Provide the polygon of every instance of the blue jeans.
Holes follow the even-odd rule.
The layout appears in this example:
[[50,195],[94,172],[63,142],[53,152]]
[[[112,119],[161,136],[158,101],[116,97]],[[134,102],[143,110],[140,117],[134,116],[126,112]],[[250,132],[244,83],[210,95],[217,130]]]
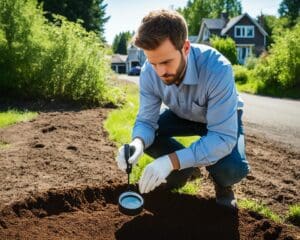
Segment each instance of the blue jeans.
[[[155,139],[152,145],[145,149],[145,153],[155,158],[165,155],[184,148],[184,146],[173,138],[173,136],[194,136],[196,135],[203,136],[207,134],[207,125],[202,123],[190,121],[185,119],[180,118],[167,108],[166,110],[161,113],[158,123],[159,127],[156,133]],[[238,110],[238,140],[236,145],[230,154],[221,159],[213,165],[206,167],[212,177],[216,183],[224,187],[232,185],[240,181],[248,174],[250,168],[245,154],[244,133],[242,119],[242,110]],[[191,167],[178,171],[174,171],[167,177],[167,183],[172,187],[176,187],[184,185],[192,173],[194,172],[195,168]]]

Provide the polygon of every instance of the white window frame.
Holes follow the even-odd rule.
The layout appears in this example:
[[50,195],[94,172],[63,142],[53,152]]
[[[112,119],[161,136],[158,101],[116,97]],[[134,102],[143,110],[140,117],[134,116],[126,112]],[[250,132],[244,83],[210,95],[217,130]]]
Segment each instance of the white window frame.
[[[236,25],[234,29],[234,37],[237,38],[254,38],[255,36],[255,32],[254,25]],[[248,30],[252,30],[252,35],[248,36],[247,35]],[[240,35],[237,34],[238,28],[240,31]]]

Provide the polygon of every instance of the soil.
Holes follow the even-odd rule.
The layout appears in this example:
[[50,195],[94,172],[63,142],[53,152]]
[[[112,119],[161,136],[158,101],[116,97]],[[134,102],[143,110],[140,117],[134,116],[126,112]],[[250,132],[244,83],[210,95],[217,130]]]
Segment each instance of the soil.
[[[118,170],[114,157],[117,147],[108,138],[108,134],[103,127],[103,123],[110,109],[99,108],[89,109],[81,109],[73,106],[53,107],[42,107],[36,119],[0,129],[0,142],[9,144],[0,148],[0,239],[231,239],[300,239],[300,229],[296,226],[275,223],[254,212],[247,210],[230,211],[215,204],[212,186],[205,170],[200,169],[203,176],[202,186],[196,196],[173,193],[159,188],[152,193],[144,195],[145,208],[140,215],[132,217],[126,216],[119,212],[117,203],[118,197],[126,188],[127,175]],[[250,174],[240,183],[236,185],[236,194],[238,198],[248,198],[261,201],[274,211],[283,215],[290,204],[300,203],[300,153],[278,143],[247,132],[247,156],[252,168]]]

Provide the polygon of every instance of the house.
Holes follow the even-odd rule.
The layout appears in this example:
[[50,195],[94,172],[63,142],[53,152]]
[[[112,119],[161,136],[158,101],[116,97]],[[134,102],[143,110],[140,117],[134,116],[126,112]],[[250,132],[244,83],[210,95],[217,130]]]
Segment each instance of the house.
[[111,66],[112,70],[113,70],[118,73],[127,73],[127,67],[126,63],[127,55],[115,54],[112,57],[111,62]]
[[244,64],[247,57],[253,54],[258,57],[266,48],[266,39],[267,33],[260,24],[246,13],[233,18],[229,20],[226,13],[222,13],[221,17],[217,19],[212,19],[204,18],[201,25],[197,39],[194,41],[202,43],[209,44],[209,38],[213,35],[224,37],[231,37],[235,41],[236,45],[238,59],[239,63]]
[[130,69],[136,66],[142,66],[146,60],[146,57],[143,50],[139,48],[130,43],[127,49],[128,55],[113,54],[111,62],[111,67],[115,72],[120,73],[127,73],[131,70]]

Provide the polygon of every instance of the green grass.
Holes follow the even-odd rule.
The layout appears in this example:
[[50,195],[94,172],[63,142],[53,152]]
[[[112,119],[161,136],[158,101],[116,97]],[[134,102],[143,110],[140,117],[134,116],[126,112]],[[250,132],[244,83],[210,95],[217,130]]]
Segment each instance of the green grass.
[[288,221],[294,224],[295,225],[300,226],[300,203],[292,205],[289,208],[289,210],[287,214],[287,218],[286,216],[287,221]]
[[183,194],[195,195],[198,194],[199,191],[201,187],[201,179],[195,179],[195,180],[188,182],[182,187],[177,189],[172,190],[172,192]]
[[14,110],[7,110],[9,111],[1,112],[0,113],[0,128],[1,128],[14,124],[18,122],[31,120],[32,119],[37,116],[37,113],[35,112],[22,111]]
[[[107,119],[104,123],[104,127],[109,133],[110,139],[114,141],[119,148],[122,145],[131,141],[131,134],[134,123],[138,109],[139,104],[138,87],[133,84],[123,84],[119,85],[123,90],[126,96],[126,104],[119,109],[112,111],[109,115]],[[135,184],[139,179],[145,166],[150,163],[153,159],[145,154],[139,161],[137,165],[133,168],[130,181]],[[200,181],[194,181],[187,184],[183,187],[174,191],[185,193],[195,194],[199,188]],[[198,137],[178,137],[177,140],[179,140],[183,145],[187,146],[194,141]]]
[[1,141],[0,142],[0,149],[2,149],[7,147],[10,145],[8,143]]
[[279,223],[283,222],[283,218],[281,217],[275,213],[274,213],[267,207],[263,204],[257,202],[253,200],[245,199],[238,201],[238,206],[245,209],[251,210],[257,212],[263,216],[272,220],[275,222]]

